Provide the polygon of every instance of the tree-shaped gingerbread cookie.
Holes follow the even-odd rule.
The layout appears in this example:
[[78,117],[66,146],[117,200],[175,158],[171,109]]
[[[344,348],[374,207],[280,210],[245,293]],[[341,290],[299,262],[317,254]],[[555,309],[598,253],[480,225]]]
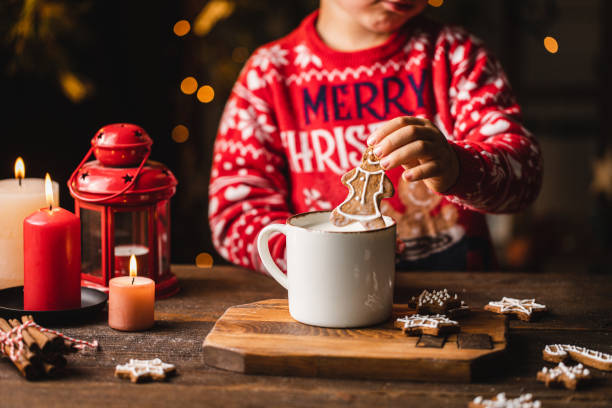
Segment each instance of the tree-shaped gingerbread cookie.
[[341,181],[350,190],[346,199],[334,209],[329,219],[335,226],[344,226],[356,221],[361,223],[367,229],[374,229],[386,227],[380,209],[381,199],[393,196],[394,192],[393,184],[385,174],[376,155],[372,152],[374,150],[370,147],[365,150],[360,165],[342,176]]

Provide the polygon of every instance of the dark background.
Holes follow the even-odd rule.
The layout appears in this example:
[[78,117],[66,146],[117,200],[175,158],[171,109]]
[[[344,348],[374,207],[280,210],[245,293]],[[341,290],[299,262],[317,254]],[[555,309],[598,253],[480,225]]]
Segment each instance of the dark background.
[[[28,177],[42,177],[47,170],[62,185],[61,206],[72,210],[74,204],[64,184],[89,148],[89,142],[96,130],[108,123],[129,122],[143,126],[154,139],[152,158],[167,164],[181,183],[172,202],[172,262],[193,263],[196,255],[203,252],[214,254],[207,222],[207,193],[212,147],[221,112],[233,83],[246,58],[260,45],[287,34],[319,3],[314,0],[288,1],[279,0],[141,1],[30,1],[4,0],[0,2],[0,91],[2,96],[0,143],[0,178],[12,178],[14,159],[24,157]],[[524,112],[526,126],[537,136],[543,148],[545,164],[544,186],[536,204],[523,214],[489,217],[502,268],[513,269],[610,272],[612,246],[611,200],[612,154],[604,161],[606,148],[610,148],[610,133],[606,125],[611,113],[609,98],[611,91],[608,62],[612,60],[611,28],[612,4],[605,0],[446,0],[440,8],[428,7],[427,13],[436,20],[462,25],[485,41],[494,54],[502,61]],[[200,103],[195,94],[187,95],[179,90],[182,79],[193,75],[200,85],[212,85],[216,95],[210,103]],[[189,138],[181,144],[172,140],[172,129],[180,124],[189,128]],[[180,38],[173,32],[173,25],[183,18],[191,23],[191,31]],[[559,42],[559,52],[553,55],[545,50],[542,39],[550,34]]]

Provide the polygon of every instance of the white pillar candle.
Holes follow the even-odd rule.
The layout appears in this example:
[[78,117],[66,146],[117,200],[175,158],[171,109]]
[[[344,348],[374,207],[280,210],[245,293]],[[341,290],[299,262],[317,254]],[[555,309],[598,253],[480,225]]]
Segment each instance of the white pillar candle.
[[[43,207],[47,207],[44,185],[44,179],[28,178],[21,180],[21,186],[18,179],[10,179],[0,180],[0,289],[15,286],[23,285],[23,268],[24,263],[23,246],[23,222],[24,218]],[[54,206],[59,206],[59,186],[57,182],[53,182]]]

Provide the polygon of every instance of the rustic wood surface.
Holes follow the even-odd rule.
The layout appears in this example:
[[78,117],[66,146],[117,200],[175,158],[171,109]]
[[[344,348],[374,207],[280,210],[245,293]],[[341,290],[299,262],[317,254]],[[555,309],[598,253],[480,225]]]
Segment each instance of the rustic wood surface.
[[[232,307],[219,318],[204,342],[205,362],[210,366],[248,374],[261,374],[337,378],[463,382],[490,377],[506,349],[506,317],[481,310],[475,310],[456,319],[460,322],[462,331],[466,333],[483,333],[490,336],[494,343],[492,349],[460,349],[457,345],[457,334],[451,334],[443,348],[416,348],[418,337],[406,335],[394,327],[392,319],[377,326],[353,329],[336,329],[310,326],[297,322],[290,316],[286,299],[271,299]],[[408,309],[408,305],[398,304],[394,306],[395,318],[417,311]]]
[[[543,402],[543,407],[608,407],[612,405],[612,374],[594,370],[597,378],[592,385],[579,392],[546,388],[534,378],[543,364],[541,352],[545,344],[556,343],[578,344],[612,354],[612,285],[609,276],[561,274],[414,272],[398,274],[396,303],[405,303],[424,288],[437,289],[446,288],[463,294],[467,304],[476,306],[504,296],[534,298],[550,307],[551,313],[535,323],[510,321],[508,358],[491,378],[470,384],[432,382],[378,381],[251,375],[245,375],[209,367],[204,362],[202,342],[216,321],[229,306],[249,303],[265,299],[287,297],[284,289],[271,279],[235,267],[218,267],[208,270],[187,266],[177,266],[172,269],[178,274],[182,290],[176,297],[156,302],[156,327],[144,333],[120,333],[108,328],[103,314],[98,321],[85,326],[61,328],[66,334],[88,340],[97,339],[103,347],[98,353],[89,351],[68,357],[69,372],[59,379],[36,382],[26,382],[9,361],[0,361],[0,407],[166,407],[214,406],[225,407],[311,407],[316,406],[387,407],[466,407],[468,402],[477,395],[491,396],[503,391],[512,396],[529,391]],[[178,375],[165,383],[133,384],[113,377],[114,366],[133,358],[149,359],[156,357],[177,365]]]

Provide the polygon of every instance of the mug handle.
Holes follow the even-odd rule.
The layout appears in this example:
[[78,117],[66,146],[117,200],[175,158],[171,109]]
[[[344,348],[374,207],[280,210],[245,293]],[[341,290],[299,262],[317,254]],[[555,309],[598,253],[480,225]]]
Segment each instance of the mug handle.
[[270,252],[268,242],[272,233],[279,232],[287,236],[288,226],[284,224],[270,224],[261,230],[258,236],[257,244],[258,252],[263,264],[271,276],[288,291],[288,278],[278,267],[275,263]]

